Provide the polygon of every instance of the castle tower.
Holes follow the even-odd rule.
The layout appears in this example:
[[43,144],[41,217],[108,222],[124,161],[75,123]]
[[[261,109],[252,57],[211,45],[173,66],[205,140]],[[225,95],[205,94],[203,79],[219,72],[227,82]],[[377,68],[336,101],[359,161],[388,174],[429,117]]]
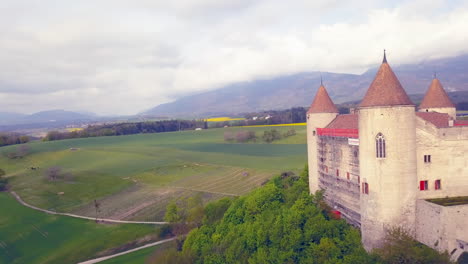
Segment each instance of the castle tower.
[[338,110],[330,98],[323,84],[321,84],[307,113],[307,137],[308,155],[310,192],[315,193],[319,188],[318,181],[319,177],[318,173],[317,146],[317,135],[316,128],[323,128],[329,124],[338,114]]
[[365,249],[370,250],[381,245],[388,228],[398,226],[403,227],[412,234],[414,233],[415,217],[415,204],[417,188],[416,151],[415,107],[388,63],[384,53],[384,59],[376,75],[359,107],[359,139],[360,149],[359,153],[361,182],[362,188],[360,197],[362,241]]
[[419,107],[419,112],[432,112],[447,113],[452,119],[456,119],[456,108],[454,103],[450,99],[439,80],[435,76]]

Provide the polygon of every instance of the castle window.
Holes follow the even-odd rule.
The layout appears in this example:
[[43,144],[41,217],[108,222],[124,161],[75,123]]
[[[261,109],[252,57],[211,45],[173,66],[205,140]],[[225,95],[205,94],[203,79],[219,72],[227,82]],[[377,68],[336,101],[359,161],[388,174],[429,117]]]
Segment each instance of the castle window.
[[350,174],[351,173],[347,172],[347,177],[348,181],[350,178]]
[[378,133],[376,137],[376,157],[379,158],[385,158],[386,156],[386,146],[385,139],[382,133]]
[[441,180],[439,179],[440,180],[435,180],[435,190],[440,190],[441,188]]
[[421,191],[426,190],[428,190],[428,182],[427,180],[425,181],[420,181],[420,189]]
[[339,170],[337,168],[336,173],[337,178],[339,175]]
[[314,129],[313,134],[314,137],[316,135],[316,131]]
[[427,163],[431,163],[431,155],[424,155],[424,162]]
[[363,182],[365,183],[362,183],[362,193],[365,194],[369,194],[369,186],[367,182]]

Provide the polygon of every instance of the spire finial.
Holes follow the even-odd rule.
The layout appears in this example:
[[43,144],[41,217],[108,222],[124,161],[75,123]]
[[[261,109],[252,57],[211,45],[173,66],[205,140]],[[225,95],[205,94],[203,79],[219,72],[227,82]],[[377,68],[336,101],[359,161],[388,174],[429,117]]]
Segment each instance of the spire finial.
[[437,79],[437,73],[438,72],[434,71],[434,76],[433,74],[434,79]]
[[384,48],[384,53],[383,62],[381,63],[387,63],[386,55],[386,51]]
[[323,86],[323,81],[321,73],[320,76],[320,85]]

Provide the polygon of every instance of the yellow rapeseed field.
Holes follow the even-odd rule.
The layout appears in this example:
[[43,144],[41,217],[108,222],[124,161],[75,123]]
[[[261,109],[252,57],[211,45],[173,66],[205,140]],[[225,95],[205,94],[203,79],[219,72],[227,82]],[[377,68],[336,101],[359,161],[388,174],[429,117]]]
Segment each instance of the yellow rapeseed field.
[[81,131],[84,129],[82,128],[68,128],[67,131],[70,132],[76,132]]
[[219,122],[232,121],[241,120],[245,120],[245,118],[238,118],[222,117],[215,117],[217,118],[212,118],[206,119],[206,121],[211,122]]

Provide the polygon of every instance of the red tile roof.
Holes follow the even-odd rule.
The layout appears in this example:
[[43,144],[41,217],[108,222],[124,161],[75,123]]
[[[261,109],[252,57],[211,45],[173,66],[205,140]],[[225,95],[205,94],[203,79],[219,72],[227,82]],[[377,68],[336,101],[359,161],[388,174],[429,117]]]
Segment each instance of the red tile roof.
[[468,120],[455,120],[454,125],[457,126],[468,126]]
[[307,113],[338,113],[338,110],[330,98],[328,94],[328,93],[323,85],[321,85],[318,90],[312,103]]
[[358,114],[347,114],[343,115],[339,115],[325,128],[334,129],[358,129]]
[[429,108],[456,107],[450,99],[440,82],[436,77],[432,81],[430,86],[419,107],[420,108]]
[[360,107],[385,106],[404,105],[414,105],[403,88],[401,84],[388,63],[384,56],[384,60],[379,69],[364,98],[360,104]]
[[437,128],[441,128],[448,127],[449,125],[449,115],[445,113],[429,112],[416,112],[416,116],[417,116],[422,119],[431,123],[437,127]]

